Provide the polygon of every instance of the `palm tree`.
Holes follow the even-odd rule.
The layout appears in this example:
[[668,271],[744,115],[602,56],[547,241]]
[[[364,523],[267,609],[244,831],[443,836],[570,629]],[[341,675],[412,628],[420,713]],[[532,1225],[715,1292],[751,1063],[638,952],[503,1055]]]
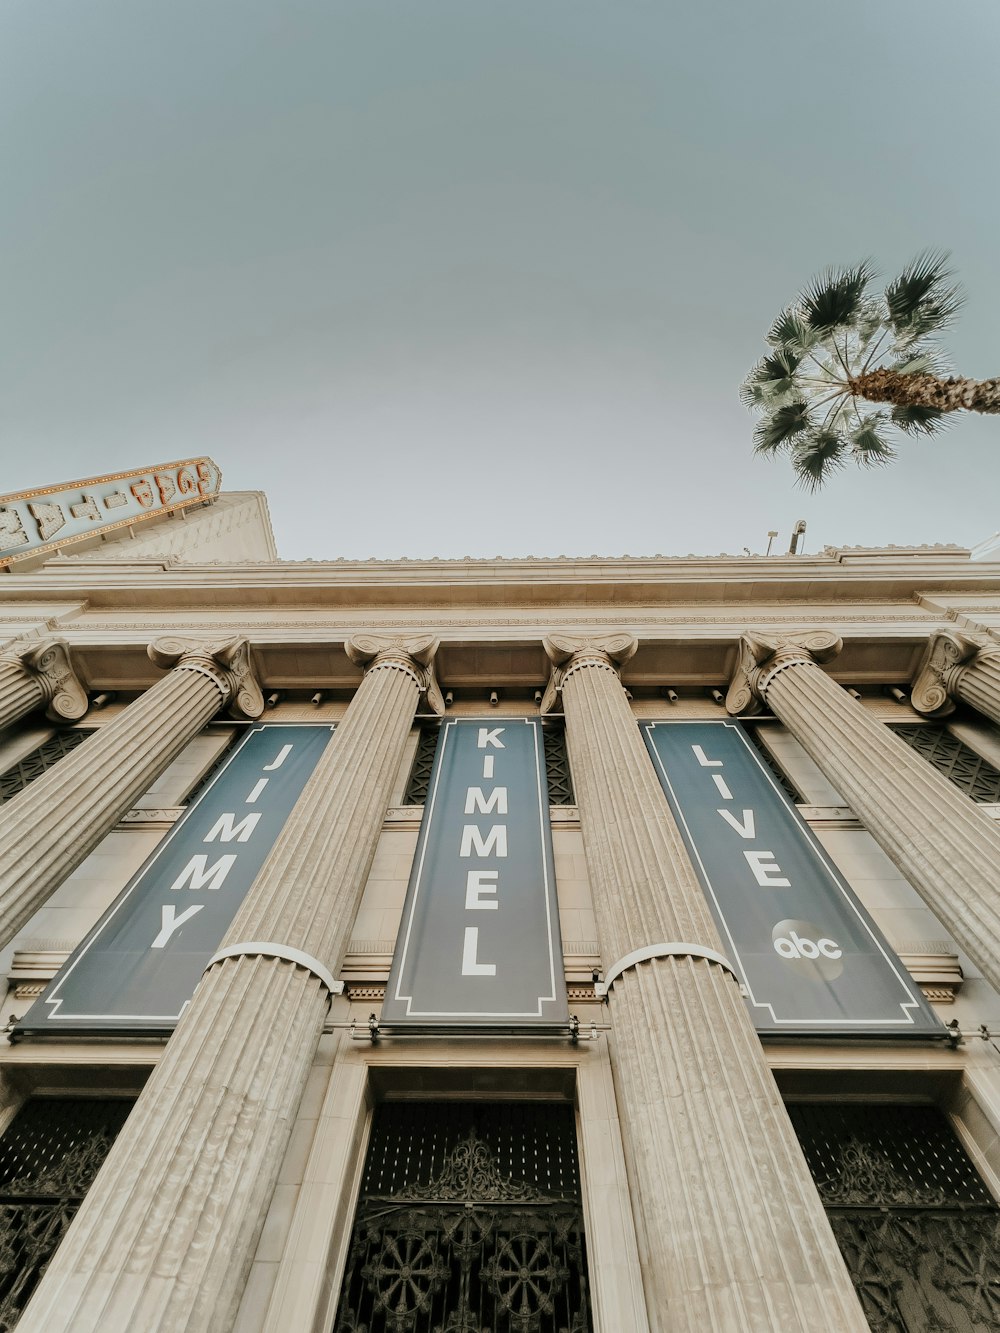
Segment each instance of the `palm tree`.
[[[830,269],[818,276],[777,318],[765,337],[770,349],[749,373],[740,391],[744,404],[763,415],[755,430],[755,452],[768,456],[787,451],[799,480],[813,490],[849,459],[861,465],[885,464],[895,456],[893,441],[900,433],[932,436],[946,424],[947,414],[961,409],[1000,414],[1000,377],[983,381],[945,376],[941,353],[933,338],[953,321],[965,298],[948,268],[945,254],[925,252],[912,261],[878,296],[868,290],[876,273],[868,260],[847,269]],[[887,405],[870,411],[867,403]]]

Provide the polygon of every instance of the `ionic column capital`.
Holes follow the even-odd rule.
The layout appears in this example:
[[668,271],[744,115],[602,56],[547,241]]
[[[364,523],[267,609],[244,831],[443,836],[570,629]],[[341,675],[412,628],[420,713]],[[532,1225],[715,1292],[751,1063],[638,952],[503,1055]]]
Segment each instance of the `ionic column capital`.
[[53,639],[18,647],[0,654],[0,660],[21,669],[34,680],[41,693],[40,701],[46,705],[46,716],[53,722],[76,722],[85,715],[89,706],[88,695],[73,667],[69,647],[64,640]]
[[1000,659],[1000,645],[992,644],[955,631],[943,630],[932,634],[912,685],[910,703],[915,710],[927,716],[943,718],[955,710],[960,678],[968,668],[985,655]]
[[607,670],[618,676],[622,665],[634,655],[638,647],[637,638],[624,632],[589,636],[558,633],[543,637],[543,648],[553,665],[540,709],[543,715],[551,711],[566,679],[578,669],[591,668]]
[[815,665],[832,660],[842,649],[843,641],[829,630],[813,629],[772,636],[755,632],[746,632],[739,641],[737,664],[730,682],[726,700],[727,711],[733,716],[753,714],[761,711],[766,701],[766,691],[773,678],[783,670],[796,665]]
[[221,641],[207,641],[175,636],[164,636],[150,644],[147,651],[152,662],[163,670],[191,670],[206,676],[217,686],[230,715],[241,720],[256,720],[264,710],[263,693],[254,671],[249,640],[238,637]]
[[354,636],[345,643],[345,651],[352,662],[365,669],[365,674],[384,669],[401,671],[411,676],[433,712],[442,717],[445,711],[445,705],[435,674],[434,659],[441,640],[430,633],[407,634],[403,633],[373,633]]

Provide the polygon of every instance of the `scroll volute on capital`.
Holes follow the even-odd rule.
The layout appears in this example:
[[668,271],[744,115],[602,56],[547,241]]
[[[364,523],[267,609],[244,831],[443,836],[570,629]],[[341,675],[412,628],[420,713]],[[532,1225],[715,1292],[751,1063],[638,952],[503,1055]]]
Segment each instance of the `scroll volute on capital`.
[[832,660],[843,648],[843,640],[833,632],[825,629],[806,629],[789,633],[771,634],[749,631],[742,635],[737,646],[737,663],[730,682],[726,698],[727,712],[733,716],[748,716],[759,712],[765,707],[759,684],[769,668],[779,666],[783,661],[820,664]]
[[264,711],[263,693],[254,668],[250,644],[246,638],[237,636],[223,640],[201,640],[193,637],[169,635],[160,637],[148,645],[147,654],[154,664],[165,671],[189,663],[217,681],[226,701],[227,711],[239,720],[256,720]]
[[[990,645],[955,631],[938,631],[932,635],[911,687],[910,703],[915,710],[925,716],[941,718],[950,715],[957,707],[953,692],[959,670],[971,664]],[[996,652],[1000,655],[1000,645],[994,645]]]
[[354,635],[344,645],[346,654],[355,665],[368,669],[380,662],[397,662],[411,671],[426,699],[428,707],[439,716],[444,716],[445,704],[435,673],[435,658],[440,642],[439,637],[431,633],[376,633]]
[[20,652],[17,656],[26,669],[34,673],[40,682],[47,702],[46,715],[52,722],[76,722],[88,712],[89,699],[86,687],[75,671],[69,646],[63,639],[52,639],[43,641]]
[[637,637],[624,632],[588,636],[560,633],[545,636],[542,641],[543,648],[553,665],[543,698],[540,705],[540,711],[544,716],[554,708],[565,675],[573,663],[591,658],[596,662],[619,668],[634,655],[638,647]]

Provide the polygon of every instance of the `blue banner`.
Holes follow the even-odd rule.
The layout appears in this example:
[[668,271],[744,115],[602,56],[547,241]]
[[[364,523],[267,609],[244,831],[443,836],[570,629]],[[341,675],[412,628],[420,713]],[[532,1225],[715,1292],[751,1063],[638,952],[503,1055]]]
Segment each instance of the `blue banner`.
[[542,727],[536,719],[452,719],[443,724],[382,1013],[383,1023],[511,1028],[567,1022],[566,994],[554,880]]
[[838,1036],[945,1036],[944,1029],[912,979],[760,757],[739,722],[643,722],[642,731],[662,785],[708,899],[729,956],[741,976],[748,1004],[759,1033]]
[[249,731],[42,994],[14,1030],[16,1036],[62,1034],[66,1032],[160,1034],[172,1031],[333,734],[330,725],[256,725]]

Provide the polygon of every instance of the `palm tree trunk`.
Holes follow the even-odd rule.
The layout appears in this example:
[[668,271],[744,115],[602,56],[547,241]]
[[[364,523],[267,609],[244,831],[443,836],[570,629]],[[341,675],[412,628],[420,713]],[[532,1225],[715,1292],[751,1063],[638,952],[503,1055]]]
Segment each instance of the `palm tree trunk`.
[[961,377],[940,378],[928,373],[903,374],[883,368],[879,368],[850,380],[850,389],[855,395],[871,402],[892,404],[898,406],[915,406],[946,412],[965,409],[983,413],[1000,414],[1000,378],[978,381]]

